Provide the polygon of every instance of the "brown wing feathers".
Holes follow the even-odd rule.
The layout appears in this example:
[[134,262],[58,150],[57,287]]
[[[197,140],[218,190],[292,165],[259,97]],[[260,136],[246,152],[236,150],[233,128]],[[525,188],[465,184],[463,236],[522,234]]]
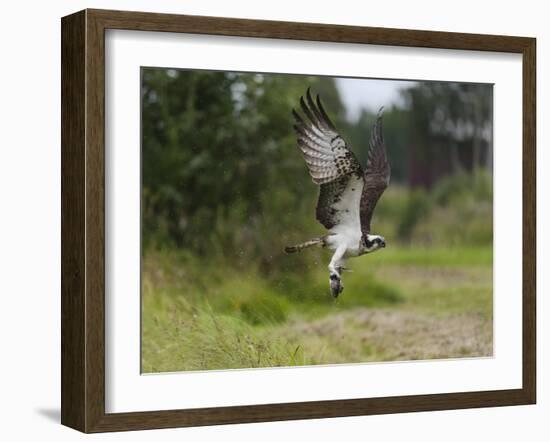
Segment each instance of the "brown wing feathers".
[[302,153],[313,181],[321,186],[316,215],[318,219],[328,230],[343,220],[342,211],[350,211],[336,205],[340,200],[347,187],[349,181],[352,176],[362,178],[362,169],[354,154],[350,151],[327,114],[318,94],[314,103],[309,88],[305,97],[300,97],[300,106],[305,118],[293,109],[293,113],[295,120],[294,128],[297,134],[297,140],[298,146]]
[[377,203],[380,197],[389,184],[390,174],[390,166],[387,158],[386,149],[383,137],[382,128],[382,108],[379,112],[371,136],[367,165],[364,177],[364,186],[360,204],[360,209],[361,229],[364,234],[370,233],[372,216]]
[[301,110],[307,118],[307,121],[294,110],[292,112],[296,121],[294,127],[298,137],[298,145],[304,157],[313,181],[318,184],[328,183],[343,175],[361,170],[360,165],[351,151],[347,148],[346,144],[337,131],[322,105],[318,95],[314,103],[309,88],[306,94],[306,98],[300,97]]

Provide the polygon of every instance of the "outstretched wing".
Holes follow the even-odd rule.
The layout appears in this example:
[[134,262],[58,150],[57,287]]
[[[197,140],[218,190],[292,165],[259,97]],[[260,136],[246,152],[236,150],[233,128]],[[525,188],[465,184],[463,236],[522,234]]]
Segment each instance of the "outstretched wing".
[[320,185],[320,192],[316,212],[316,218],[325,228],[330,229],[340,226],[360,229],[359,205],[363,184],[363,172],[360,164],[339,133],[325,111],[318,94],[314,103],[308,87],[306,98],[300,97],[301,108],[306,118],[302,118],[294,109],[293,114],[296,120],[294,127],[298,137],[297,142],[305,160],[311,176],[314,182]]
[[371,135],[367,165],[364,177],[365,184],[362,192],[360,206],[360,213],[361,229],[363,234],[370,234],[372,216],[376,205],[382,194],[389,184],[390,176],[390,166],[387,158],[386,149],[383,137],[382,129],[382,108],[379,113]]

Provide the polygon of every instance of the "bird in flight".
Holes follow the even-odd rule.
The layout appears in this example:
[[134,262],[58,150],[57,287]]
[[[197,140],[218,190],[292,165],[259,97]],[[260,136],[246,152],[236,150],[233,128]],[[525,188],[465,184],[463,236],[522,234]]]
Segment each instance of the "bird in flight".
[[297,144],[303,156],[313,182],[321,186],[316,209],[316,219],[328,230],[327,234],[296,245],[284,248],[286,253],[297,253],[308,247],[317,246],[325,247],[335,252],[328,266],[331,294],[335,298],[343,291],[342,272],[346,269],[345,262],[347,258],[360,256],[386,247],[385,237],[371,233],[371,221],[376,204],[389,183],[390,177],[390,167],[387,157],[382,131],[382,108],[379,112],[371,134],[366,169],[363,168],[328,116],[318,94],[314,102],[308,87],[305,99],[300,96],[300,106],[304,116],[292,109],[295,120],[294,128],[297,135]]

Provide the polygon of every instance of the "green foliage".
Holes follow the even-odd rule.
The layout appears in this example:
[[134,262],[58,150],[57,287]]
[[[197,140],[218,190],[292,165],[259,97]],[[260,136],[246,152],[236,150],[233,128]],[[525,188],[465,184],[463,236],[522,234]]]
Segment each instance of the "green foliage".
[[492,202],[492,194],[493,190],[492,183],[492,176],[486,172],[479,170],[470,174],[463,171],[455,175],[446,177],[441,179],[433,191],[433,199],[436,204],[442,206],[448,206],[463,198],[470,198],[475,201],[484,202]]
[[284,298],[277,296],[257,296],[245,301],[240,304],[240,311],[247,322],[255,325],[269,323],[275,323],[284,322],[287,318],[290,308],[289,302]]
[[415,225],[415,242],[427,244],[441,244],[445,243],[449,245],[492,245],[493,231],[492,177],[487,173],[480,170],[472,174],[461,173],[444,179],[435,187],[432,196],[432,211]]
[[420,188],[410,189],[393,184],[383,196],[375,213],[374,223],[377,231],[384,232],[387,239],[426,247],[431,246],[451,246],[456,244],[482,246],[492,244],[492,176],[481,169],[474,173],[461,173],[443,178],[430,190]]
[[[302,207],[300,197],[310,193],[309,179],[297,155],[290,111],[309,85],[321,92],[337,121],[343,110],[334,82],[329,78],[173,70],[146,68],[143,72],[142,100],[143,140],[143,238],[146,245],[158,246],[164,244],[188,247],[201,254],[218,244],[225,250],[230,249],[228,242],[259,231],[266,220],[283,212],[294,213]],[[283,181],[285,189],[275,194],[271,190]]]
[[183,366],[187,370],[202,370],[283,366],[294,365],[295,354],[284,346],[275,341],[266,339],[254,332],[250,325],[237,317],[216,314],[207,308],[196,310],[191,316],[182,311],[176,316],[159,318],[156,323],[144,329],[142,370],[146,372],[158,372],[180,370]]
[[399,219],[397,230],[398,237],[403,240],[410,240],[415,227],[420,220],[428,214],[432,207],[432,203],[426,192],[419,190],[414,190],[409,192],[409,196]]

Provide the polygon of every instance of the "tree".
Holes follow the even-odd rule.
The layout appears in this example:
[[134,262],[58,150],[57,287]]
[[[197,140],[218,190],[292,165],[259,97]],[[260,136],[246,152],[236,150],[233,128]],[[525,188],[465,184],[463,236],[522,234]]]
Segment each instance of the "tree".
[[411,152],[413,160],[411,164],[411,180],[413,185],[418,184],[430,186],[441,176],[450,173],[456,173],[462,170],[472,171],[482,167],[488,168],[492,167],[492,86],[483,84],[439,82],[420,82],[414,87],[402,91],[411,117]]
[[[282,181],[293,196],[286,203],[287,210],[299,211],[304,204],[300,196],[311,193],[310,180],[296,149],[291,108],[298,106],[298,97],[305,93],[308,86],[321,93],[338,121],[345,112],[333,80],[327,77],[315,77],[174,70],[148,68],[143,70],[142,99],[143,209],[144,237],[145,243],[170,244],[189,247],[197,251],[203,251],[222,240],[219,230],[238,229],[242,232],[277,207],[275,197],[285,198],[272,192]],[[271,203],[266,203],[264,194],[270,192]]]

